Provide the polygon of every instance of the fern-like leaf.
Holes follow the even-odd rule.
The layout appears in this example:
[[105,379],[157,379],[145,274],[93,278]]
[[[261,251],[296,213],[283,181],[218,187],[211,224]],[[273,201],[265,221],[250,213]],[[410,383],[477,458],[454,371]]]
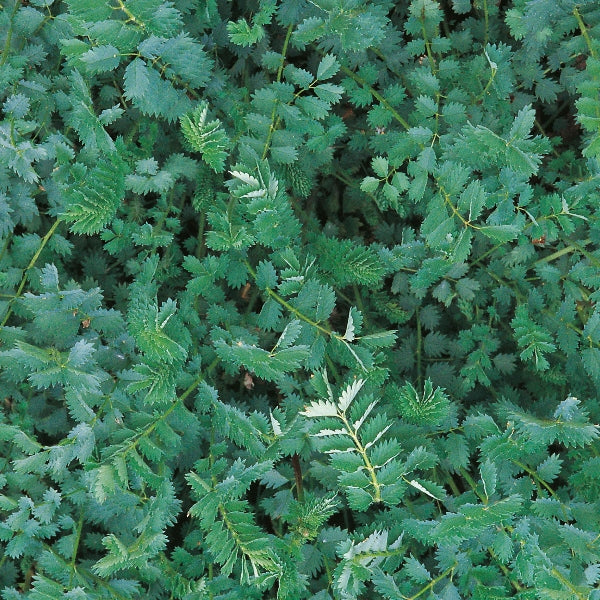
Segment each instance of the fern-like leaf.
[[185,115],[180,118],[181,128],[186,140],[191,148],[195,151],[201,153],[203,160],[217,173],[223,172],[229,144],[229,139],[221,125],[221,121],[218,119],[208,121],[208,103],[203,102],[190,114]]
[[398,390],[397,395],[393,398],[393,402],[403,418],[410,423],[433,426],[438,425],[445,420],[449,413],[450,401],[444,392],[439,388],[433,389],[433,384],[428,378],[424,385],[424,389],[421,395],[412,384],[408,382]]
[[64,190],[66,209],[62,217],[71,224],[70,229],[74,233],[91,235],[97,233],[112,221],[125,193],[125,179],[126,167],[123,161],[114,153],[107,158],[100,159],[96,165],[90,169],[78,163],[72,170],[74,181]]

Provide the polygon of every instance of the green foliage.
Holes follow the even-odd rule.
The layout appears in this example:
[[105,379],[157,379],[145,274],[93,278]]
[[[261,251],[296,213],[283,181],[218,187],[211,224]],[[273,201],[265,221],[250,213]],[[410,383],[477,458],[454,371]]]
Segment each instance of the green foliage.
[[221,122],[217,119],[207,122],[208,106],[206,102],[202,102],[190,115],[185,115],[180,118],[182,131],[187,141],[193,150],[201,153],[204,161],[216,172],[222,172],[227,155],[226,151],[228,144],[227,136],[221,126]]
[[274,599],[315,600],[600,599],[600,309],[600,11],[596,2],[442,0],[171,0],[8,0],[0,8],[0,588],[1,600]]

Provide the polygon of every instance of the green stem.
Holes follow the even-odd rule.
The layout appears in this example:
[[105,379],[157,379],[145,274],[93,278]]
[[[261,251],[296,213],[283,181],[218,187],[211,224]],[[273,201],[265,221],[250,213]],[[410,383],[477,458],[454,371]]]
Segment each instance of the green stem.
[[214,596],[212,589],[212,587],[210,587],[210,583],[211,583],[214,577],[214,566],[212,562],[208,564],[208,569],[209,589],[209,600],[213,600]]
[[1,261],[12,239],[13,234],[14,233],[10,232],[6,239],[1,251],[0,252],[0,261]]
[[496,554],[491,547],[488,547],[487,550],[490,555],[498,566],[502,571],[504,575],[517,592],[520,592],[523,588],[520,584],[511,577],[512,573],[500,560]]
[[327,587],[328,591],[329,589],[333,583],[333,578],[330,566],[326,556],[324,554],[323,556],[323,561],[328,581],[328,589]]
[[204,211],[200,215],[197,238],[196,255],[197,259],[202,259],[205,253],[204,232],[206,220],[206,215]]
[[[357,184],[356,181],[344,176],[342,173],[334,171],[331,175],[349,187],[357,189],[360,189],[360,183]],[[378,205],[375,195],[369,192],[365,192],[361,190],[361,194],[362,193],[368,196],[373,202],[374,207],[376,208],[379,214],[382,214],[381,210]]]
[[217,356],[203,374],[199,375],[192,383],[176,400],[172,402],[171,406],[154,421],[144,429],[138,432],[126,447],[118,450],[106,458],[110,459],[117,454],[126,454],[135,448],[139,444],[140,440],[151,434],[160,422],[164,421],[175,409],[179,404],[184,402],[185,400],[205,378],[205,374],[209,373],[221,359]]
[[[108,583],[102,578],[91,571],[83,567],[79,567],[78,570],[81,575],[92,580],[97,584],[101,586],[110,594],[110,598],[117,600],[129,600],[130,596],[124,596],[114,587]],[[60,562],[68,569],[68,564],[64,558],[59,554],[48,544],[43,543],[43,546],[45,550],[52,554],[54,558]]]
[[408,123],[391,105],[384,97],[367,83],[364,79],[343,65],[341,67],[341,71],[347,75],[357,83],[367,89],[371,95],[377,99],[393,116],[406,130],[410,129],[410,125]]
[[451,474],[446,472],[444,472],[444,480],[448,485],[451,489],[455,497],[457,497],[457,498],[462,495],[458,487]]
[[482,503],[486,503],[486,497],[478,491],[477,484],[469,473],[464,468],[460,468],[460,473],[467,482],[473,491],[478,497]]
[[581,251],[579,250],[592,242],[588,239],[581,242],[581,244],[571,244],[549,255],[544,257],[537,260],[533,263],[534,266],[550,262],[564,255],[572,252],[575,250]]
[[342,421],[347,431],[363,461],[363,462],[371,480],[371,483],[375,492],[372,500],[377,503],[381,502],[381,485],[377,479],[375,470],[368,456],[365,448],[360,441],[355,431],[348,421],[344,413],[339,413],[338,416]]
[[593,254],[586,250],[582,245],[572,241],[572,246],[579,252],[584,256],[596,267],[600,267],[600,259]]
[[[271,115],[271,122],[262,155],[262,161],[266,158],[274,133],[277,127],[276,122],[277,101],[275,101]],[[290,24],[287,31],[282,50],[280,62],[276,78],[278,84],[281,80],[284,67],[289,41],[291,37],[294,25]]]
[[325,354],[325,358],[329,369],[333,374],[335,381],[340,381],[340,374],[335,364],[331,358],[328,354]]
[[13,10],[9,18],[10,22],[9,28],[7,33],[4,48],[2,54],[2,58],[0,61],[0,66],[4,65],[8,58],[11,43],[12,39],[13,27],[13,20],[21,4],[21,0],[16,0],[14,5]]
[[130,21],[141,29],[145,31],[147,28],[145,24],[137,19],[133,13],[126,7],[125,3],[121,0],[117,0],[119,5],[114,7],[115,10],[121,10],[128,18],[126,23]]
[[78,521],[77,526],[70,565],[69,586],[70,589],[72,586],[74,573],[76,572],[76,561],[77,555],[82,533],[83,523],[83,510]]
[[553,499],[560,503],[566,522],[570,519],[567,512],[567,508],[564,503],[562,503],[560,499],[556,493],[549,484],[540,477],[537,472],[518,460],[512,459],[512,462],[517,466],[526,472],[531,478],[535,480],[538,485],[546,489],[546,490],[550,495]]
[[280,63],[277,74],[276,81],[280,83],[284,67],[285,60],[289,43],[293,30],[293,26],[294,25],[290,24],[287,30],[286,35],[282,49]]
[[487,0],[483,0],[484,18],[485,29],[484,36],[484,47],[488,44],[489,36],[489,15],[488,11]]
[[571,582],[567,579],[554,567],[550,571],[552,575],[580,600],[587,600],[589,595],[580,593]]
[[61,222],[62,222],[60,218],[58,218],[41,241],[40,245],[24,271],[22,278],[13,300],[9,301],[8,308],[0,327],[4,327],[12,313],[12,305],[15,300],[20,297],[26,284],[30,270],[34,267],[41,253]]
[[366,329],[368,325],[368,320],[366,316],[366,312],[362,298],[358,286],[355,284],[353,284],[353,291],[357,307],[363,315],[363,323]]
[[174,195],[175,189],[174,187],[170,190],[169,194],[166,207],[162,213],[161,217],[153,228],[153,233],[156,234],[161,232],[163,228],[167,218],[173,208],[174,200]]
[[421,22],[422,32],[426,50],[426,52],[430,66],[431,71],[434,76],[436,73],[436,69],[434,60],[431,48],[431,45],[427,36],[425,25],[425,21],[424,18]]
[[460,213],[455,205],[453,204],[449,195],[445,190],[442,185],[440,185],[438,180],[438,187],[441,193],[444,198],[445,203],[449,206],[454,216],[458,217],[458,218],[466,228],[470,227],[475,230],[479,230],[482,228],[480,226],[474,225],[469,221],[466,220]]
[[435,586],[439,582],[444,579],[453,572],[457,565],[456,563],[447,569],[437,577],[432,580],[418,592],[412,596],[404,598],[407,600],[415,600],[422,595]]
[[383,61],[389,71],[395,76],[397,80],[402,81],[404,84],[405,79],[403,75],[399,72],[391,68],[387,63],[388,57],[376,47],[372,47],[368,49],[370,50]]
[[417,336],[415,353],[417,374],[417,382],[419,386],[421,386],[422,380],[422,342],[423,344],[422,335],[422,330],[419,313],[419,309],[417,307],[415,310],[416,324],[416,332]]
[[298,502],[303,503],[304,501],[303,476],[299,457],[296,452],[291,458],[291,460],[294,472],[296,488],[296,493]]
[[597,52],[594,50],[593,44],[581,15],[577,7],[573,8],[573,13],[576,19],[582,35],[585,41],[591,56],[596,59],[598,58]]
[[475,99],[475,103],[476,103],[481,100],[485,97],[495,78],[497,72],[497,68],[495,68],[490,65],[491,70],[491,74],[489,79],[486,85],[479,96]]
[[[343,336],[336,334],[327,328],[314,321],[294,307],[272,289],[267,287],[265,291],[271,297],[289,311],[300,319],[311,325],[321,332],[331,337],[332,336],[342,341]],[[244,263],[252,277],[256,280],[256,272],[247,260]]]

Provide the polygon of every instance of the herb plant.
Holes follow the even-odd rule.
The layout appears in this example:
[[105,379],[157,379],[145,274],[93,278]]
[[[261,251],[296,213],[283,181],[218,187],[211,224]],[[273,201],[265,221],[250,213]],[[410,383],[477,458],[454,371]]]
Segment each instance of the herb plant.
[[202,599],[579,600],[600,598],[600,331],[600,5],[594,0],[5,0],[0,13],[0,592],[2,600]]

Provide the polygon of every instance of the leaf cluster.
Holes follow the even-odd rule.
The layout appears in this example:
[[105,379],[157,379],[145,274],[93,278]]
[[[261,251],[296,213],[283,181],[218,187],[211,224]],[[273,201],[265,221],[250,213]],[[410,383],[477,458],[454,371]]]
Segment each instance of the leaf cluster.
[[311,600],[600,599],[600,275],[600,11],[595,1],[517,0],[232,0],[7,0],[0,8],[0,596],[4,600],[185,600],[248,599]]

